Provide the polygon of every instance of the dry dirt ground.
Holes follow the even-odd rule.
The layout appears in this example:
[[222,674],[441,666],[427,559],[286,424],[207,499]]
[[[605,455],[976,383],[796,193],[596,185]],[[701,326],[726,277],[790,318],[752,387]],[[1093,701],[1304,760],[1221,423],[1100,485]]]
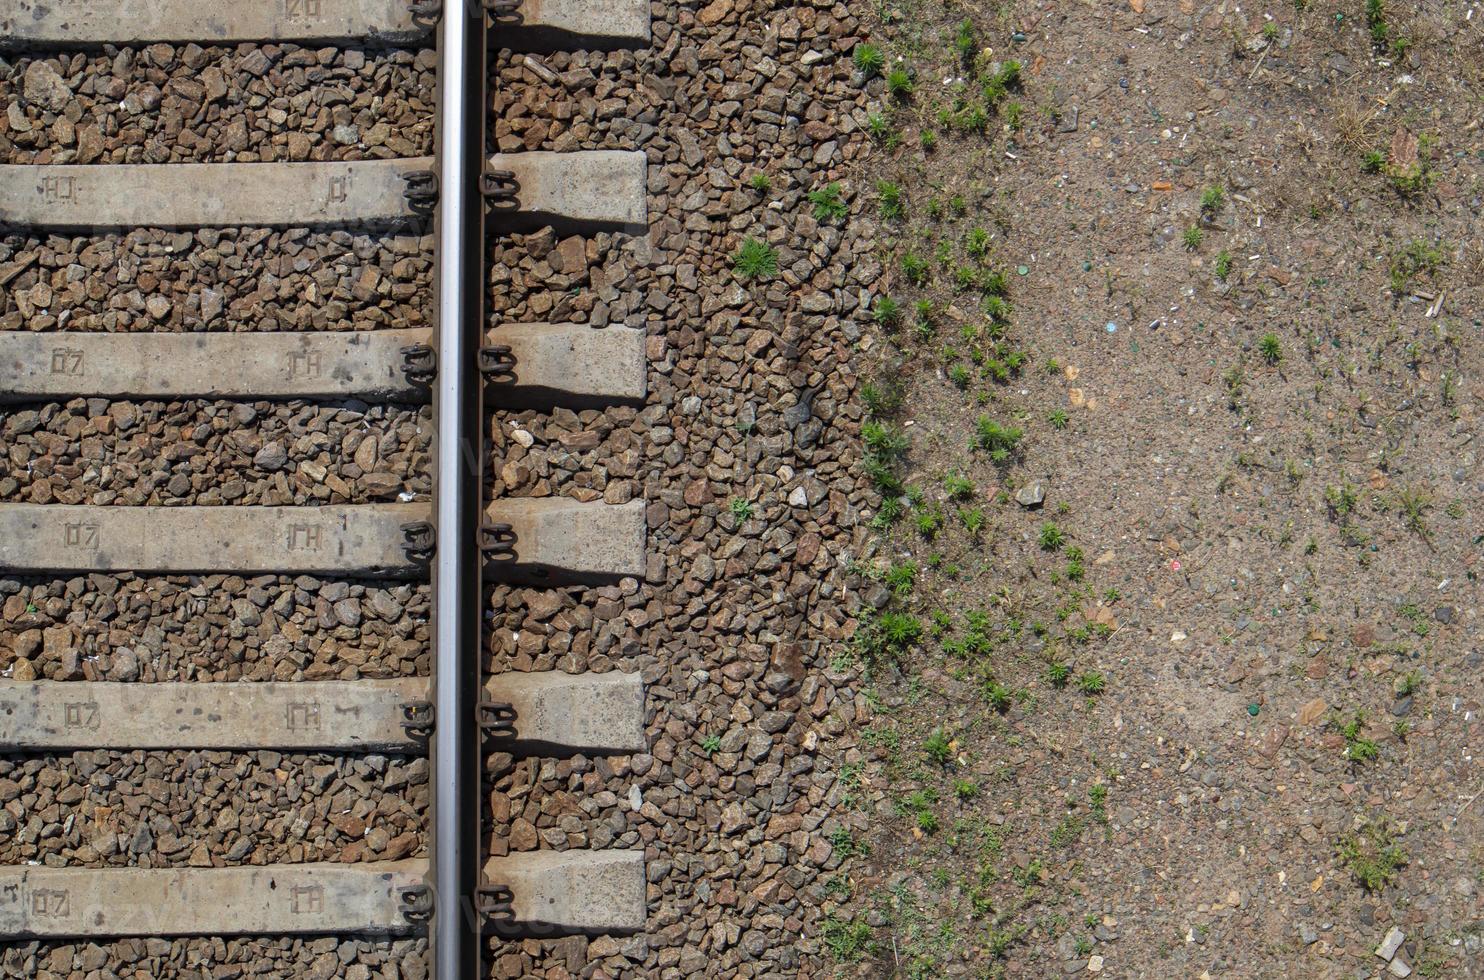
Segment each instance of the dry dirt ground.
[[[873,718],[852,730],[832,842],[843,863],[826,887],[824,936],[843,976],[1484,977],[1484,769],[1481,765],[1480,506],[1481,248],[1478,220],[1484,152],[1484,4],[1457,2],[1119,0],[987,3],[899,0],[870,5],[867,47],[854,52],[877,148],[840,190],[853,222],[873,222],[884,272],[862,351],[865,465],[884,490],[878,554],[860,567],[866,611],[838,670],[860,670]],[[1374,951],[1395,928],[1405,941],[1389,958]]]

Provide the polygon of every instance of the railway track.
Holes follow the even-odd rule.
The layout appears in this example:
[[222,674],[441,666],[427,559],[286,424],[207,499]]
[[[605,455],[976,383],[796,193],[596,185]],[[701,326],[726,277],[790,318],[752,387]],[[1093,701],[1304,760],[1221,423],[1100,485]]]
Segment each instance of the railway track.
[[[517,49],[643,46],[650,40],[647,1],[526,0],[442,7],[427,0],[275,0],[265,3],[10,0],[0,12],[0,47],[9,58],[64,59],[36,76],[65,78],[69,54],[177,45],[246,45],[277,56],[310,48],[437,51],[438,92],[433,153],[418,157],[365,151],[269,162],[83,163],[65,148],[45,161],[0,163],[0,227],[27,235],[126,235],[137,229],[252,229],[418,235],[433,242],[432,324],[383,323],[373,329],[173,332],[70,329],[64,310],[0,334],[0,416],[83,400],[99,408],[138,401],[430,407],[432,494],[403,491],[396,500],[302,505],[129,506],[119,499],[0,502],[0,578],[34,580],[61,593],[92,576],[162,576],[188,589],[225,575],[265,582],[288,576],[430,590],[427,620],[402,631],[424,642],[428,676],[252,680],[112,680],[78,661],[46,675],[0,679],[0,749],[16,767],[37,755],[91,760],[100,752],[304,753],[428,757],[426,851],[386,860],[253,863],[223,860],[98,868],[51,860],[0,867],[0,939],[35,968],[25,943],[184,936],[426,937],[429,975],[445,980],[486,975],[488,952],[506,938],[641,932],[647,915],[643,851],[607,849],[485,854],[481,784],[489,753],[551,757],[643,751],[645,696],[637,674],[486,673],[482,654],[485,585],[507,581],[540,588],[642,577],[646,563],[643,501],[581,503],[563,498],[489,499],[484,433],[493,407],[551,408],[644,401],[644,332],[619,325],[488,322],[484,308],[487,235],[548,225],[570,232],[645,228],[646,161],[640,152],[487,153],[486,51],[492,43]],[[0,284],[26,282],[25,300],[65,304],[66,290],[19,260],[0,266]],[[13,794],[5,807],[15,827],[45,823]],[[78,120],[59,96],[41,118],[63,131]],[[324,465],[297,464],[299,481],[325,483]],[[87,659],[132,638],[108,634]],[[22,643],[10,624],[0,650]]]

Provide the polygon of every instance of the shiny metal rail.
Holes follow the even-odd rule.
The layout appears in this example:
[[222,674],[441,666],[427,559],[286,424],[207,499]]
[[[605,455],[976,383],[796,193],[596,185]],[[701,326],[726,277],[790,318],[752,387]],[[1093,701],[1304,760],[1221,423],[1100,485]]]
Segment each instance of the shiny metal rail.
[[479,817],[480,757],[467,728],[479,704],[479,606],[476,541],[479,501],[478,419],[480,382],[474,355],[483,329],[483,201],[476,189],[483,167],[487,19],[483,7],[473,0],[448,0],[439,27],[439,87],[437,137],[441,192],[437,217],[437,347],[440,369],[434,394],[437,429],[435,512],[441,542],[433,566],[433,701],[437,725],[431,748],[433,791],[431,854],[431,880],[435,896],[430,938],[431,976],[438,980],[462,980],[480,975],[480,928],[471,912],[479,877]]

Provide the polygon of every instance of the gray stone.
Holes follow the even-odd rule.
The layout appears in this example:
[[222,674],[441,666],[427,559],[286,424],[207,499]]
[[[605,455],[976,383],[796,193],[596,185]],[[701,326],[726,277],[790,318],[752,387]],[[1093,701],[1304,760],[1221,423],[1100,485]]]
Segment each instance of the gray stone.
[[1375,950],[1375,955],[1385,960],[1390,961],[1405,940],[1405,934],[1397,927],[1393,926],[1388,932]]
[[59,113],[66,107],[72,96],[71,90],[64,79],[57,72],[47,60],[39,58],[29,65],[23,78],[22,93],[25,100],[50,112]]
[[1017,502],[1023,507],[1030,509],[1037,509],[1043,504],[1045,497],[1044,489],[1040,483],[1035,483],[1018,489],[1015,495]]
[[270,442],[261,447],[254,456],[253,463],[257,468],[267,471],[275,471],[283,467],[287,461],[287,450],[281,442]]

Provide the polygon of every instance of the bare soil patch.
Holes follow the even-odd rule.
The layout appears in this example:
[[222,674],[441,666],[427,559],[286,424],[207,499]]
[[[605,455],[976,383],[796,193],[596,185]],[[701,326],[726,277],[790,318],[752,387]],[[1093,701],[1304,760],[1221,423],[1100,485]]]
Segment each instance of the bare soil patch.
[[[879,552],[861,566],[865,612],[842,670],[861,669],[872,718],[851,730],[824,931],[841,971],[873,976],[1046,976],[1084,972],[1123,977],[1474,976],[1483,974],[1480,738],[1479,506],[1481,65],[1482,10],[1471,4],[1130,2],[1111,3],[883,3],[855,60],[877,150],[839,194],[875,226],[884,275],[872,303],[878,324],[863,340],[866,466],[883,490]],[[1373,952],[1395,926],[1405,939],[1388,958]]]

